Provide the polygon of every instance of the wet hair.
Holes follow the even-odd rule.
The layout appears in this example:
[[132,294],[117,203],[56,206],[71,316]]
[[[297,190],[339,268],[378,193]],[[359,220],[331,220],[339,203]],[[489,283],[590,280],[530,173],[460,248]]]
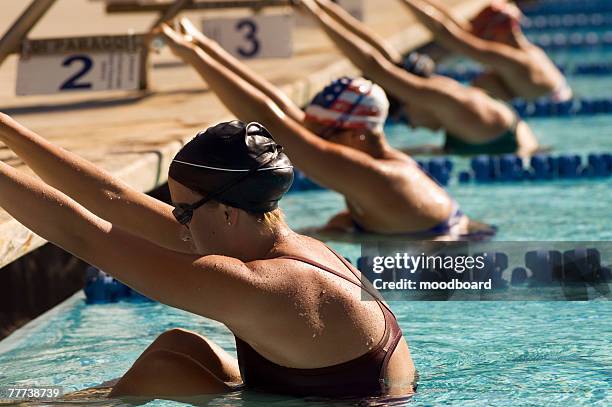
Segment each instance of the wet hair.
[[169,177],[198,194],[223,204],[241,209],[253,214],[262,214],[276,210],[279,201],[289,189],[293,181],[293,167],[289,159],[282,151],[282,147],[276,143],[269,132],[261,125],[257,123],[246,124],[238,120],[219,124],[199,133],[178,152],[170,166]]

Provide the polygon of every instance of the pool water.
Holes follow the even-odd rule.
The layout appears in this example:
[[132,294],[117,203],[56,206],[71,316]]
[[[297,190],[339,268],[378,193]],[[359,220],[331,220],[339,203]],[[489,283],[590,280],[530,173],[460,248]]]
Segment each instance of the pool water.
[[[516,302],[390,302],[408,341],[421,378],[418,392],[407,405],[442,405],[503,406],[528,405],[581,406],[610,405],[612,398],[610,394],[612,357],[609,344],[612,339],[612,317],[609,303],[602,301],[589,303],[541,302],[520,303]],[[78,295],[63,305],[60,311],[35,323],[24,338],[14,338],[0,345],[0,384],[22,385],[31,384],[64,386],[69,391],[95,385],[123,374],[144,349],[160,334],[169,328],[180,327],[200,332],[216,342],[228,352],[235,352],[233,338],[224,325],[156,303],[85,305],[82,295]],[[321,404],[298,399],[247,392],[236,392],[229,395],[207,399],[209,406],[300,406]],[[156,400],[148,405],[168,406],[180,403]],[[338,401],[337,406],[352,404]]]
[[[607,301],[583,302],[394,302],[390,304],[397,316],[410,346],[421,377],[418,394],[402,405],[453,405],[490,406],[538,405],[572,406],[612,405],[612,346],[612,309]],[[122,375],[146,347],[162,332],[175,327],[194,330],[212,339],[229,352],[235,352],[233,337],[221,324],[156,303],[122,303],[102,305],[85,305],[82,294],[77,295],[0,343],[0,385],[59,385],[70,391],[92,386]],[[536,240],[612,240],[612,179],[484,185],[450,185],[448,189],[469,216],[499,226],[499,241]],[[552,146],[556,152],[612,152],[612,114],[586,117],[529,119],[542,144]],[[289,195],[281,202],[290,225],[297,229],[320,225],[344,207],[340,194],[329,191],[309,191]],[[328,405],[324,403],[243,392],[208,399],[210,406]],[[395,125],[386,129],[391,143],[399,148],[443,141],[441,135]],[[610,96],[612,77],[568,77],[577,94],[598,97]],[[602,51],[573,50],[552,52],[553,59],[566,64],[611,60],[612,52],[608,49]],[[353,244],[330,242],[342,254],[353,259],[360,255],[360,246]],[[456,171],[468,167],[469,159],[454,157]],[[178,403],[157,400],[149,405],[174,405]]]

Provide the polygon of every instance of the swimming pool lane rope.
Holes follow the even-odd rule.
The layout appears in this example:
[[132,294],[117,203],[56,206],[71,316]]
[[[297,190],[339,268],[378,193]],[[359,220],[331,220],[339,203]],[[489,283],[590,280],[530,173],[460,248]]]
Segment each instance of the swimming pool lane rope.
[[588,14],[605,13],[612,12],[612,3],[608,0],[539,0],[538,2],[534,2],[531,4],[520,4],[520,8],[525,15],[530,17],[543,15],[548,16],[554,15],[575,14],[590,13]]
[[[427,160],[417,160],[418,165],[429,175],[441,185],[446,186],[455,180],[457,184],[480,183],[548,182],[546,181],[589,179],[595,180],[608,178],[612,176],[612,153],[591,153],[586,156],[586,160],[578,154],[536,154],[527,161],[513,154],[508,154],[499,156],[481,155],[472,158],[470,162],[470,169],[461,171],[457,173],[453,172],[455,166],[453,160],[447,157],[438,157]],[[324,189],[296,169],[294,178],[294,182],[290,192],[320,190]]]
[[[542,248],[525,252],[523,265],[510,270],[508,254],[497,251],[474,253],[474,257],[482,255],[486,259],[482,268],[473,268],[459,272],[452,268],[436,267],[431,268],[421,267],[408,273],[387,267],[382,273],[375,272],[373,256],[362,256],[357,259],[356,265],[366,278],[373,282],[377,279],[388,282],[396,282],[408,279],[419,282],[427,281],[432,282],[449,281],[456,279],[464,283],[473,282],[491,282],[491,288],[498,290],[512,288],[521,288],[553,286],[559,288],[559,283],[585,287],[595,284],[608,283],[612,281],[612,272],[609,266],[602,264],[601,254],[597,248],[579,247],[562,251]],[[154,302],[97,268],[90,266],[87,271],[86,283],[84,289],[87,304],[107,304],[121,301],[132,302]],[[437,255],[444,258],[462,256],[454,253],[438,253]]]
[[[593,62],[570,64],[557,64],[558,69],[564,74],[570,76],[603,76],[612,75],[612,62],[606,61],[602,61],[600,62]],[[468,67],[464,66],[452,67],[441,64],[436,70],[437,74],[450,77],[461,82],[470,82],[484,72],[483,68],[475,67]]]

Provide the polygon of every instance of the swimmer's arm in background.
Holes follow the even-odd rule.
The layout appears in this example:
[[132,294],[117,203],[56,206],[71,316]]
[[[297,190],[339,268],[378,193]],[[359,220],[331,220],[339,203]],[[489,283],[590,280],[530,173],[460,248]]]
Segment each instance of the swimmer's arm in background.
[[[343,8],[337,4],[328,0],[316,0],[322,10],[348,30],[380,52],[386,58],[393,63],[398,64],[402,62],[403,58],[401,54],[391,46],[383,39],[362,22],[354,17]],[[308,3],[304,3],[304,7],[309,7]]]
[[180,20],[180,25],[184,32],[193,38],[193,42],[207,54],[212,57],[227,68],[267,96],[289,116],[294,120],[301,122],[304,120],[304,113],[284,92],[248,67],[245,63],[241,62],[230,54],[215,41],[209,38],[196,28],[194,24],[186,17]]
[[[434,7],[448,19],[453,23],[464,30],[469,31],[472,29],[471,24],[469,21],[453,13],[451,9],[448,6],[448,5],[439,0],[425,0],[428,4]],[[410,0],[401,0],[399,1],[410,8],[409,4]]]
[[436,41],[449,50],[460,53],[470,58],[499,70],[508,69],[516,70],[517,66],[527,64],[525,53],[518,51],[507,45],[500,43],[483,40],[455,23],[439,10],[423,0],[401,0],[414,13],[418,20],[432,32]]
[[230,319],[242,318],[247,310],[244,304],[256,300],[255,276],[245,264],[235,259],[218,256],[201,257],[177,252],[163,248],[129,233],[96,216],[67,196],[34,177],[25,174],[0,161],[0,206],[18,221],[34,232],[87,262],[100,268],[141,293],[160,302],[224,322]]
[[293,120],[281,120],[271,117],[267,122],[268,127],[278,142],[284,146],[293,163],[318,184],[343,194],[346,198],[361,202],[365,200],[378,199],[386,193],[389,180],[383,167],[371,156],[353,148],[324,140]]
[[375,82],[382,85],[377,78],[372,77],[373,67],[390,66],[396,66],[386,58],[377,50],[368,43],[364,41],[330,16],[313,0],[302,0],[301,3],[306,10],[315,18],[329,37],[346,57],[367,76]]
[[39,135],[23,126],[10,117],[0,113],[0,139],[11,149],[39,176],[48,184],[66,194],[100,217],[120,226],[131,233],[165,248],[186,253],[191,253],[190,245],[180,239],[181,226],[172,215],[172,207],[135,189],[89,161],[50,142]]
[[410,74],[387,59],[378,51],[349,31],[330,17],[312,0],[308,0],[305,6],[319,22],[326,33],[344,54],[367,76],[376,83],[382,86],[386,92],[392,94],[400,99],[419,100],[425,105],[443,100],[436,89],[427,86],[427,80]]

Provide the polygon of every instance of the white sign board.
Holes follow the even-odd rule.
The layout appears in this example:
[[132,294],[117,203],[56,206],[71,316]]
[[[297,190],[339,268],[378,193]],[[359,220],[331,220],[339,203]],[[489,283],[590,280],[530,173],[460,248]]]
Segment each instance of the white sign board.
[[16,95],[26,95],[64,93],[79,91],[136,90],[140,86],[142,43],[129,36],[86,37],[31,41],[24,43],[21,59],[18,64],[17,84]]
[[292,30],[293,26],[292,14],[282,14],[258,15],[240,18],[227,18],[207,19],[203,21],[203,33],[216,41],[235,57],[243,59],[266,58],[289,58],[293,52]]

